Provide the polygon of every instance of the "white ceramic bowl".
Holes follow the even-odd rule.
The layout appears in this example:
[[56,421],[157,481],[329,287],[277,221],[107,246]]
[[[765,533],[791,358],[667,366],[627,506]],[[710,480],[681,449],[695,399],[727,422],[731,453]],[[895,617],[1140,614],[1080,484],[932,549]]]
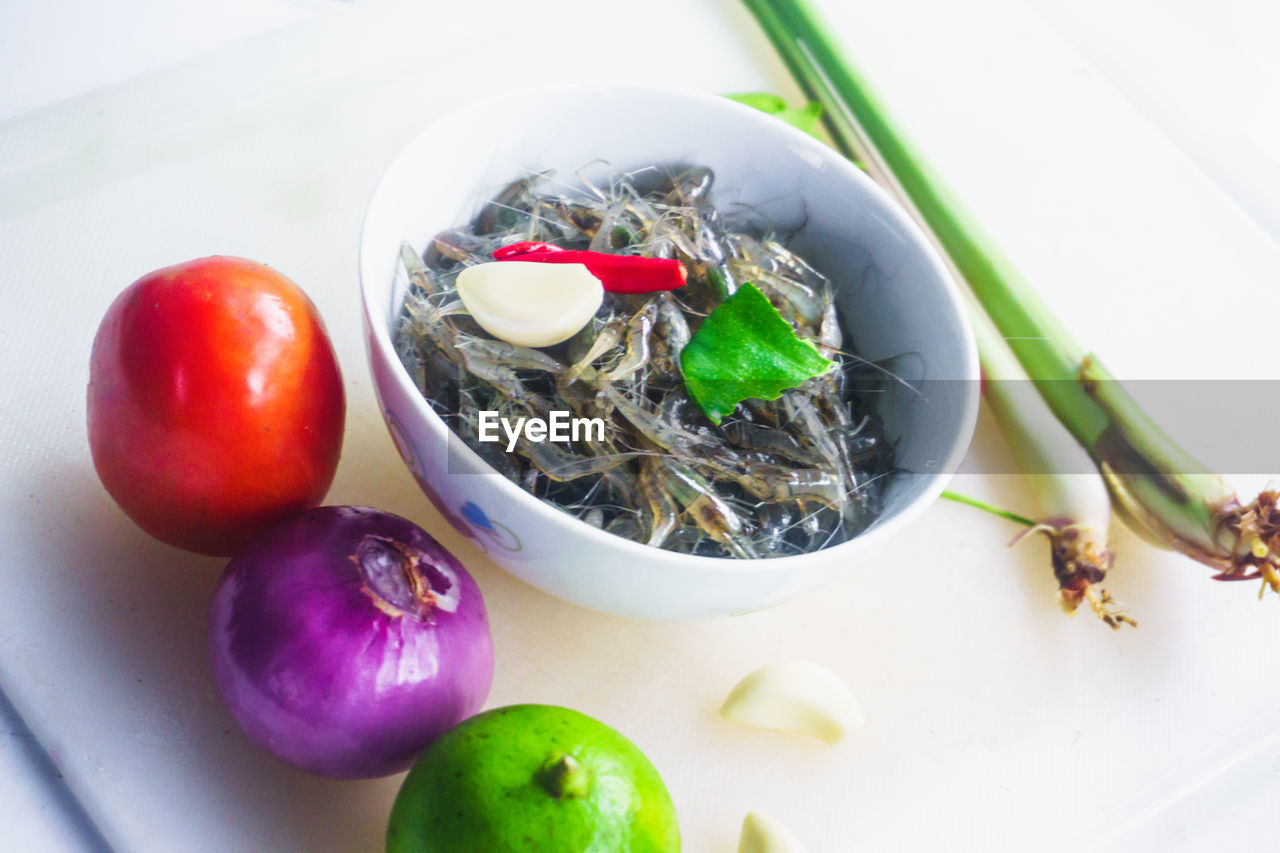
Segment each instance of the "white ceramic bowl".
[[[713,95],[640,87],[580,85],[514,92],[478,102],[435,121],[399,154],[374,192],[363,227],[360,268],[369,354],[377,396],[395,443],[420,485],[442,515],[516,577],[555,596],[596,610],[637,617],[681,619],[730,615],[777,604],[813,589],[875,553],[938,496],[969,443],[977,412],[978,370],[974,342],[954,282],[925,238],[901,210],[861,172],[825,145],[763,114]],[[421,250],[435,233],[470,221],[484,202],[517,176],[552,168],[565,178],[591,163],[597,174],[674,161],[708,165],[715,171],[714,204],[749,203],[783,230],[800,229],[793,244],[804,257],[839,283],[838,302],[846,335],[867,359],[897,358],[895,370],[926,389],[923,395],[892,383],[880,409],[901,467],[913,473],[894,477],[886,493],[884,515],[870,528],[844,544],[803,555],[761,560],[718,559],[673,553],[612,536],[538,500],[493,470],[451,432],[426,402],[395,355],[389,327],[405,296],[395,273],[401,240]]]

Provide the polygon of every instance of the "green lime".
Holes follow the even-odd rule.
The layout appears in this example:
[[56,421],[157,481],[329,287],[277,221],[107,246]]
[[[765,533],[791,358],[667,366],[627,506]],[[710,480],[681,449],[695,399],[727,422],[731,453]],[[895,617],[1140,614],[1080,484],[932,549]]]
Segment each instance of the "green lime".
[[417,761],[403,783],[391,813],[387,841],[387,853],[675,853],[680,850],[680,835],[674,806],[659,773],[638,748],[618,732],[591,717],[566,708],[541,705],[518,705],[494,709],[470,718],[444,734]]

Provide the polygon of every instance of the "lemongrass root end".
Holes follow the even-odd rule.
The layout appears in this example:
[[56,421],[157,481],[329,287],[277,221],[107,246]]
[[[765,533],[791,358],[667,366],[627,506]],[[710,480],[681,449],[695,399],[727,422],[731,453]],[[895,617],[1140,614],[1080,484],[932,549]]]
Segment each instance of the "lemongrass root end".
[[1260,597],[1269,589],[1280,594],[1280,492],[1268,490],[1260,493],[1251,504],[1224,508],[1223,525],[1229,533],[1237,535],[1238,544],[1233,550],[1231,565],[1217,577],[1225,580],[1261,578],[1263,582]]
[[1081,603],[1087,603],[1094,614],[1113,630],[1126,624],[1136,628],[1138,623],[1124,612],[1121,606],[1100,585],[1112,563],[1113,554],[1102,545],[1092,529],[1082,525],[1065,524],[1060,526],[1045,522],[1036,528],[1050,539],[1053,570],[1059,585],[1057,599],[1064,612],[1073,615]]

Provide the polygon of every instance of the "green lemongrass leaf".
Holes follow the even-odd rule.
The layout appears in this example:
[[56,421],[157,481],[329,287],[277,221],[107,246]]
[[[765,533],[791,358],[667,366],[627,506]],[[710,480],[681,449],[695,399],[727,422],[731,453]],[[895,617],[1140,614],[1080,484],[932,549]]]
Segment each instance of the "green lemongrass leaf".
[[1035,527],[1037,523],[1026,517],[1008,510],[1003,509],[990,503],[968,495],[950,490],[945,490],[939,495],[944,499],[981,510],[995,516],[1029,527]]
[[745,399],[776,400],[782,393],[832,369],[834,363],[821,355],[813,344],[800,338],[759,289],[745,282],[734,294],[715,308],[681,351],[681,364],[687,388],[691,396],[716,425]]
[[787,109],[787,105],[784,99],[776,94],[759,92],[747,93],[726,94],[724,97],[769,114],[777,114]]

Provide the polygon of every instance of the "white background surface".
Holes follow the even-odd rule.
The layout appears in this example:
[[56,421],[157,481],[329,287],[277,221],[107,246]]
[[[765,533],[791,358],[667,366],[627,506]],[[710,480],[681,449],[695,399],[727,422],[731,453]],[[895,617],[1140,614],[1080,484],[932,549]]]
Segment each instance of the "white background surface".
[[[338,349],[350,393],[346,448],[330,501],[379,505],[424,523],[472,567],[488,598],[499,659],[491,705],[534,700],[571,705],[617,726],[662,769],[680,811],[688,851],[730,852],[747,808],[777,815],[815,850],[1265,850],[1279,834],[1280,746],[1272,732],[1280,701],[1274,656],[1280,625],[1275,599],[1257,603],[1252,586],[1213,584],[1199,565],[1144,547],[1117,527],[1112,591],[1131,606],[1143,628],[1121,634],[1056,611],[1043,543],[1005,550],[1010,529],[957,505],[938,504],[883,556],[819,593],[765,613],[705,624],[648,624],[597,615],[552,600],[505,576],[439,519],[398,461],[372,400],[359,330],[355,257],[362,207],[391,154],[439,111],[504,84],[595,75],[719,91],[796,91],[746,15],[730,0],[529,4],[327,3],[224,4],[211,24],[198,4],[114,3],[112,14],[69,1],[0,8],[0,252],[5,429],[0,436],[0,683],[106,839],[120,850],[377,850],[398,779],[338,784],[292,772],[248,744],[221,708],[206,675],[203,645],[207,601],[221,564],[155,544],[120,515],[95,481],[85,445],[83,399],[91,334],[114,294],[147,270],[203,254],[234,253],[268,262],[300,282],[320,306]],[[964,6],[911,0],[894,4],[825,4],[849,45],[916,139],[1071,327],[1123,378],[1275,377],[1273,324],[1280,310],[1275,113],[1264,107],[1277,71],[1261,45],[1275,15],[1248,4],[986,0]],[[860,693],[870,723],[840,750],[721,723],[714,709],[736,679],[768,658],[806,656],[830,665]],[[0,752],[0,848],[73,851],[85,845],[51,773],[18,744],[25,733],[10,720]],[[963,475],[956,487],[1021,509],[1026,499],[1014,479]],[[984,420],[970,458],[971,471],[1005,452]]]

